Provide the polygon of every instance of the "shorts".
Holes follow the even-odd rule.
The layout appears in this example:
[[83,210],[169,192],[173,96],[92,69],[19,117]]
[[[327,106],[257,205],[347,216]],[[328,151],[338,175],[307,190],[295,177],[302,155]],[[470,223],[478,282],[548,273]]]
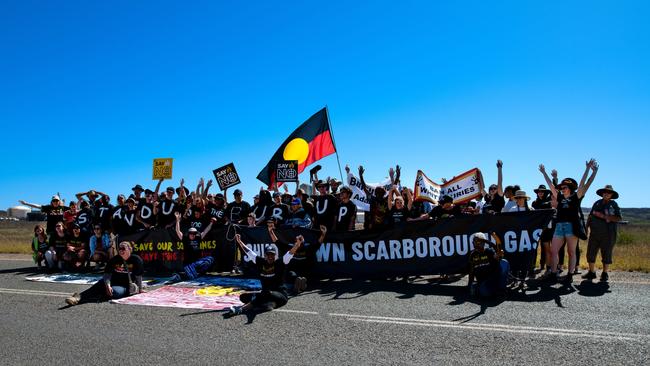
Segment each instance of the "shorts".
[[573,232],[573,226],[571,222],[558,222],[556,225],[555,230],[553,236],[556,237],[561,237],[576,236]]
[[612,264],[612,258],[613,248],[615,244],[617,236],[615,230],[612,234],[605,233],[601,235],[595,234],[591,234],[589,237],[587,249],[587,261],[590,263],[595,263],[597,254],[600,249],[602,264]]

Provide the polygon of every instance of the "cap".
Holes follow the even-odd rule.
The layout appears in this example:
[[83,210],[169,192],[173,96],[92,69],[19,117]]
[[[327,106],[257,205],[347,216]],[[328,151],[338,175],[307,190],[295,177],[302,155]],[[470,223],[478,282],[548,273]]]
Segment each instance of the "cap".
[[53,195],[51,199],[51,201],[60,201],[60,197],[57,195]]
[[282,196],[279,194],[281,193],[276,192],[274,192],[272,196],[274,198]]
[[452,197],[448,195],[444,195],[440,200],[439,202],[442,204],[447,203],[451,203],[453,202],[453,198]]
[[145,189],[144,191],[145,195],[148,195],[153,193],[155,192],[149,189]]
[[487,235],[481,232],[478,232],[474,234],[474,239],[478,239],[483,241],[487,241]]
[[277,255],[278,251],[277,247],[275,244],[271,244],[266,246],[264,252],[267,253],[272,253],[276,255]]
[[215,199],[225,200],[224,199],[224,195],[222,193],[218,193],[214,195]]
[[196,228],[192,227],[193,228],[189,228],[188,233],[198,233],[198,230]]
[[174,192],[175,190],[175,188],[171,186],[168,186],[166,189],[166,191],[170,191]]
[[301,200],[299,198],[295,198],[291,201],[291,205],[299,205],[301,204]]
[[236,189],[233,193],[235,195],[242,195],[242,191],[240,189]]

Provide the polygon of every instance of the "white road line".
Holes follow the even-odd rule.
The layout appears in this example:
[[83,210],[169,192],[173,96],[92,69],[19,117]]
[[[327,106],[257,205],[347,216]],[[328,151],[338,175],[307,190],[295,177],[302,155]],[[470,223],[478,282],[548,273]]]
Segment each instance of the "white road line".
[[292,313],[305,314],[314,315],[318,315],[318,312],[308,311],[295,310],[287,309],[276,309],[273,311],[279,312]]
[[650,336],[641,334],[600,331],[582,330],[558,328],[552,328],[521,326],[502,324],[470,323],[460,323],[448,321],[417,319],[371,316],[333,313],[329,313],[330,316],[343,317],[351,321],[356,321],[410,325],[464,329],[518,333],[553,335],[570,336],[577,336],[590,338],[603,339],[636,340],[649,340]]

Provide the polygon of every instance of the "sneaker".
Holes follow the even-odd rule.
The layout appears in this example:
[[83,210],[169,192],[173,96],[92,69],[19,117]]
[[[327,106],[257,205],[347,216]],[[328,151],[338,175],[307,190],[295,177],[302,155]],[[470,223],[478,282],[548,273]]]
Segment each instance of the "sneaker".
[[229,308],[229,312],[233,315],[238,315],[242,313],[241,306],[230,306]]
[[596,278],[597,276],[595,272],[588,271],[586,274],[582,275],[582,279],[588,280],[592,280]]
[[[605,282],[607,282],[609,278],[608,273],[606,272],[602,272],[600,277],[600,281]],[[595,277],[595,274],[594,275]]]
[[581,274],[581,271],[577,268],[576,267],[573,273],[574,275]]
[[567,284],[571,284],[573,281],[573,274],[569,273],[564,277],[562,283]]
[[65,299],[66,304],[71,305],[69,306],[74,306],[78,304],[80,300],[80,294],[78,293],[74,293],[73,295]]
[[182,280],[182,279],[180,275],[181,274],[175,273],[171,276],[168,282],[172,284],[175,283],[181,282]]

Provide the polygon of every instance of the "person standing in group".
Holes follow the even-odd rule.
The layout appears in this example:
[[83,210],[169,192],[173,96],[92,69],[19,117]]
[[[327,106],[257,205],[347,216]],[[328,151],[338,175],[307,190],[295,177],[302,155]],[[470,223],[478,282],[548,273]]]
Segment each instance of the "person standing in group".
[[[553,234],[552,220],[547,227],[543,229],[539,239],[540,247],[540,271],[546,268],[550,273],[550,267],[546,266],[551,263],[550,252],[550,245]],[[551,198],[551,191],[542,183],[538,188],[534,190],[537,198],[531,204],[532,208],[536,210],[547,209],[552,209]]]
[[49,205],[40,205],[32,203],[29,203],[23,200],[18,201],[23,205],[38,209],[40,209],[42,213],[46,214],[46,234],[51,237],[56,231],[56,223],[64,221],[64,212],[70,209],[62,204],[59,195],[55,195],[51,197],[51,201]]
[[588,218],[587,226],[590,232],[587,249],[587,258],[589,271],[581,278],[591,280],[596,278],[595,262],[598,251],[600,250],[603,267],[600,280],[604,282],[609,280],[608,272],[609,267],[612,263],[612,252],[617,239],[618,223],[622,220],[620,209],[618,205],[614,200],[618,198],[619,194],[615,191],[611,185],[607,185],[603,188],[599,189],[596,193],[603,198],[594,203]]
[[559,260],[558,255],[560,249],[566,240],[567,249],[569,257],[569,270],[564,282],[570,285],[576,266],[576,249],[580,227],[580,203],[585,194],[595,178],[598,168],[597,162],[593,159],[586,163],[585,178],[591,169],[592,173],[585,184],[578,185],[574,179],[568,178],[563,179],[558,185],[558,189],[553,185],[551,180],[546,172],[544,165],[540,164],[539,168],[551,190],[552,197],[557,203],[557,213],[556,226],[551,244],[552,261],[551,266],[551,271],[548,277],[553,280],[558,280],[557,264]]

